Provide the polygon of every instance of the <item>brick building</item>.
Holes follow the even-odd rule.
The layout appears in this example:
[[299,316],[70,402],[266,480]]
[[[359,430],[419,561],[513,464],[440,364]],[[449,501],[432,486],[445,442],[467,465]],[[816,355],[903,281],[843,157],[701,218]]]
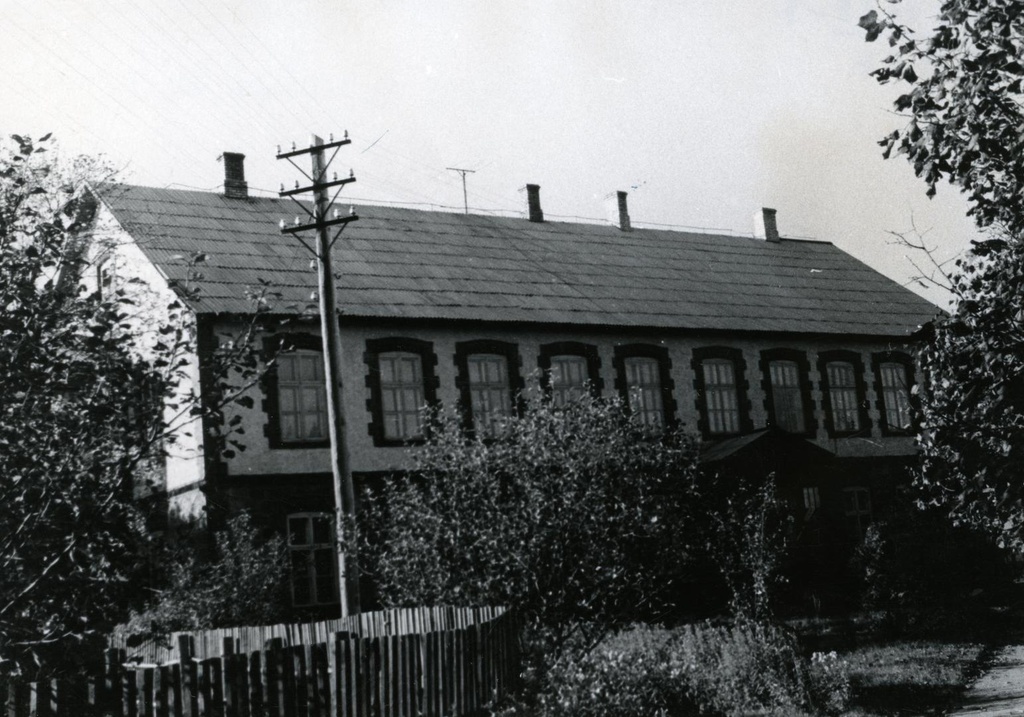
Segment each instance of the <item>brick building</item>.
[[[462,403],[470,416],[468,430],[485,430],[514,408],[517,391],[547,388],[558,398],[588,385],[600,395],[621,395],[650,424],[682,423],[705,439],[704,462],[736,470],[783,472],[788,496],[811,531],[833,530],[855,539],[899,480],[915,450],[908,403],[921,376],[913,364],[915,333],[938,312],[934,306],[827,242],[792,240],[779,235],[773,210],[758,212],[751,237],[633,228],[623,192],[616,195],[608,225],[544,221],[538,187],[529,184],[526,217],[510,218],[365,205],[334,250],[343,351],[342,370],[351,464],[357,485],[402,469],[421,432],[417,410],[424,402]],[[253,409],[236,408],[246,427],[246,450],[227,460],[196,441],[182,440],[167,458],[163,487],[174,512],[185,518],[251,509],[264,523],[290,535],[293,547],[315,551],[332,498],[318,321],[301,317],[317,282],[308,251],[278,230],[278,220],[295,215],[291,202],[247,195],[240,155],[230,155],[225,194],[131,186],[103,188],[92,236],[98,241],[91,280],[108,284],[139,275],[160,293],[184,278],[183,254],[205,252],[201,297],[194,305],[198,347],[191,368],[195,381],[206,381],[203,357],[251,310],[244,289],[265,280],[282,295],[273,312],[287,323],[266,341],[269,347],[283,337],[293,347],[252,391]],[[314,588],[303,590],[298,602],[321,602]]]

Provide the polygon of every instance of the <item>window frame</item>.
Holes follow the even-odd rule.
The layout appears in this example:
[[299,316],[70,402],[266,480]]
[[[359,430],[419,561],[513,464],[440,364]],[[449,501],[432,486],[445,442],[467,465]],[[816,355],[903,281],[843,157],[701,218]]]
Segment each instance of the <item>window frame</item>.
[[[846,529],[850,538],[855,541],[862,541],[866,533],[867,528],[874,522],[874,503],[870,490],[867,486],[855,485],[845,487],[841,490],[843,515]],[[861,509],[858,501],[851,511],[847,506],[847,497],[851,495],[861,495],[867,496],[867,509]],[[855,532],[852,528],[854,521],[857,527]],[[865,523],[864,516],[868,517]]]
[[464,432],[470,436],[475,436],[468,363],[469,356],[483,354],[501,355],[506,359],[506,368],[508,376],[509,405],[513,416],[522,415],[522,393],[525,387],[521,372],[521,361],[518,346],[514,343],[490,339],[477,339],[455,343],[454,363],[456,368],[455,382],[459,397]]
[[270,449],[313,449],[330,447],[330,433],[329,420],[324,416],[328,427],[326,439],[314,441],[287,441],[282,438],[281,431],[279,386],[277,356],[294,351],[310,351],[317,352],[323,361],[323,348],[320,336],[309,334],[292,333],[294,334],[280,334],[264,340],[264,361],[269,362],[273,358],[274,362],[265,373],[261,381],[264,395],[262,406],[266,419],[264,430]]
[[366,407],[371,419],[367,425],[368,433],[372,437],[374,446],[381,447],[393,447],[424,444],[426,438],[425,434],[417,438],[395,439],[386,437],[380,369],[380,358],[382,354],[395,353],[413,354],[419,356],[424,401],[427,406],[437,406],[437,394],[439,383],[436,373],[437,357],[431,342],[407,337],[386,337],[388,338],[367,339],[365,344],[364,361],[367,368],[365,382],[368,392]]
[[[336,555],[336,532],[334,524],[335,516],[331,513],[319,511],[301,511],[285,515],[285,541],[288,552],[289,592],[292,607],[312,609],[339,604],[340,600],[338,593],[338,561]],[[313,600],[307,603],[296,603],[295,588],[296,577],[293,570],[293,553],[306,553],[310,556],[307,560],[307,571],[306,578],[310,583],[310,595],[315,594],[318,575],[316,571],[315,551],[330,548],[332,559],[330,564],[332,592],[332,601]],[[292,544],[291,522],[294,518],[307,521],[307,533],[310,537],[311,542],[302,544],[297,547]],[[318,543],[312,542],[312,532],[309,528],[313,519],[327,519],[330,541],[326,543]]]
[[545,396],[550,400],[553,395],[553,389],[550,378],[550,373],[553,359],[562,356],[569,356],[583,358],[586,363],[587,380],[589,392],[592,397],[600,396],[604,388],[603,381],[600,375],[601,363],[598,348],[594,345],[571,341],[563,341],[540,345],[538,359],[538,367],[540,371],[540,384]]
[[[875,383],[875,392],[876,396],[875,407],[879,415],[879,426],[882,436],[912,436],[916,431],[913,401],[913,389],[916,384],[915,368],[913,358],[905,352],[893,351],[885,351],[872,353],[872,373]],[[882,364],[898,364],[903,368],[910,416],[910,424],[907,428],[889,426],[884,394],[885,388],[882,381]]]
[[[751,415],[751,404],[749,400],[749,385],[746,378],[746,363],[742,349],[720,346],[693,348],[691,365],[694,375],[693,383],[695,392],[695,402],[698,414],[698,429],[704,439],[709,440],[732,437],[748,433],[753,429]],[[710,430],[703,365],[706,360],[722,360],[732,361],[736,385],[736,396],[738,416],[738,428],[736,432],[712,433]]]
[[97,293],[98,297],[102,300],[109,300],[116,294],[117,288],[117,282],[116,263],[113,254],[107,253],[97,259],[95,264]]
[[[872,424],[868,409],[863,359],[860,353],[848,350],[831,350],[819,352],[817,364],[826,431],[831,438],[841,438],[871,434]],[[828,364],[844,362],[852,364],[854,375],[854,387],[860,425],[858,429],[851,431],[837,431],[835,425],[830,384],[827,369]]]
[[614,346],[613,367],[615,371],[615,388],[622,400],[626,410],[631,412],[630,401],[630,394],[625,367],[627,359],[636,358],[654,359],[657,363],[659,375],[664,428],[673,428],[678,425],[677,412],[677,405],[674,397],[675,385],[671,375],[671,360],[667,347],[648,344],[635,343]]
[[785,431],[791,435],[813,437],[818,430],[818,421],[815,413],[816,407],[812,394],[812,387],[810,375],[810,364],[806,351],[789,348],[774,348],[761,351],[759,364],[762,382],[762,387],[765,397],[764,405],[769,426],[778,426],[775,413],[774,390],[771,380],[771,363],[777,361],[791,361],[797,364],[800,395],[804,414],[804,431],[800,432]]

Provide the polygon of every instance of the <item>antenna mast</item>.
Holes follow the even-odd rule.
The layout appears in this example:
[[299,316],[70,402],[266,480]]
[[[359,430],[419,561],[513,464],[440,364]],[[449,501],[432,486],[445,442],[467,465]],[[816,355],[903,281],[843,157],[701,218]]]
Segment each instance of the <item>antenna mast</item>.
[[466,187],[466,173],[475,173],[475,170],[451,167],[446,167],[447,170],[461,173],[464,195],[464,205],[465,213],[468,214],[468,199]]

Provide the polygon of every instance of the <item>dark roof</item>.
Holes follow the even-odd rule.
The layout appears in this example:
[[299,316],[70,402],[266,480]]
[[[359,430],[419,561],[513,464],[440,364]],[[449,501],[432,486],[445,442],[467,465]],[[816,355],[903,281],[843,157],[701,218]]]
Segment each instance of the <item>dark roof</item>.
[[[364,205],[356,207],[360,220],[348,226],[335,249],[339,309],[352,316],[531,322],[631,327],[906,336],[937,314],[935,306],[828,243],[791,240],[770,243],[752,238],[648,229],[624,232],[613,226],[554,222],[535,223],[522,219]],[[148,257],[171,278],[182,278],[186,266],[177,255],[206,252],[199,313],[249,312],[244,290],[264,279],[285,297],[275,307],[281,313],[293,313],[308,302],[317,282],[308,251],[293,237],[280,234],[278,221],[294,219],[296,208],[291,201],[268,198],[231,199],[209,192],[119,186],[100,190],[104,202]]]
[[748,457],[752,454],[756,453],[768,458],[773,454],[790,458],[800,457],[821,459],[834,457],[833,453],[800,436],[788,433],[776,427],[770,427],[745,434],[716,441],[709,441],[702,444],[699,460],[700,464],[712,464],[739,457]]

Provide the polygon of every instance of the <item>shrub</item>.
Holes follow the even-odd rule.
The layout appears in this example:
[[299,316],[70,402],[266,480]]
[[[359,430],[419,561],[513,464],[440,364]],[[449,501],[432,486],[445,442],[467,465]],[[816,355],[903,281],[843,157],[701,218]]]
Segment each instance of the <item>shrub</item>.
[[763,623],[741,622],[731,626],[692,625],[672,630],[638,626],[611,636],[583,656],[568,651],[555,661],[539,701],[542,715],[633,717],[641,715],[730,715],[753,712],[798,713],[809,710],[837,714],[843,710],[849,697],[849,681],[845,664],[834,655],[815,655],[809,662],[799,654],[793,637],[779,628]]
[[910,505],[904,505],[892,521],[873,524],[854,557],[863,579],[862,607],[878,614],[883,626],[895,632],[928,632],[966,627],[981,616],[983,608],[1002,598],[1013,582],[1016,572],[1007,555],[984,536],[972,529],[952,526],[947,517],[934,510],[919,510]]
[[514,607],[527,630],[527,645],[537,654],[549,653],[570,636],[581,631],[599,635],[610,626],[624,624],[649,611],[666,587],[666,572],[688,560],[687,533],[696,525],[696,440],[680,432],[655,432],[633,419],[618,399],[601,400],[587,395],[558,408],[545,400],[531,401],[521,415],[507,420],[496,437],[468,438],[457,416],[440,412],[429,425],[427,444],[413,450],[415,479],[394,479],[368,501],[369,526],[364,531],[363,566],[376,578],[384,603],[390,605],[445,604],[455,605],[502,604]]
[[713,498],[708,514],[710,519],[709,553],[730,591],[730,609],[734,617],[741,620],[765,621],[771,617],[777,589],[786,582],[782,570],[787,554],[792,519],[787,503],[777,495],[774,473],[758,481],[745,477],[732,477],[715,474],[704,477],[707,487],[704,492]]
[[287,607],[288,568],[283,540],[277,535],[265,540],[252,524],[250,516],[243,512],[230,520],[224,530],[216,532],[213,560],[204,561],[180,548],[172,555],[167,587],[159,591],[156,601],[142,613],[133,614],[124,631],[134,634],[162,634],[174,631],[266,624],[283,621]]

